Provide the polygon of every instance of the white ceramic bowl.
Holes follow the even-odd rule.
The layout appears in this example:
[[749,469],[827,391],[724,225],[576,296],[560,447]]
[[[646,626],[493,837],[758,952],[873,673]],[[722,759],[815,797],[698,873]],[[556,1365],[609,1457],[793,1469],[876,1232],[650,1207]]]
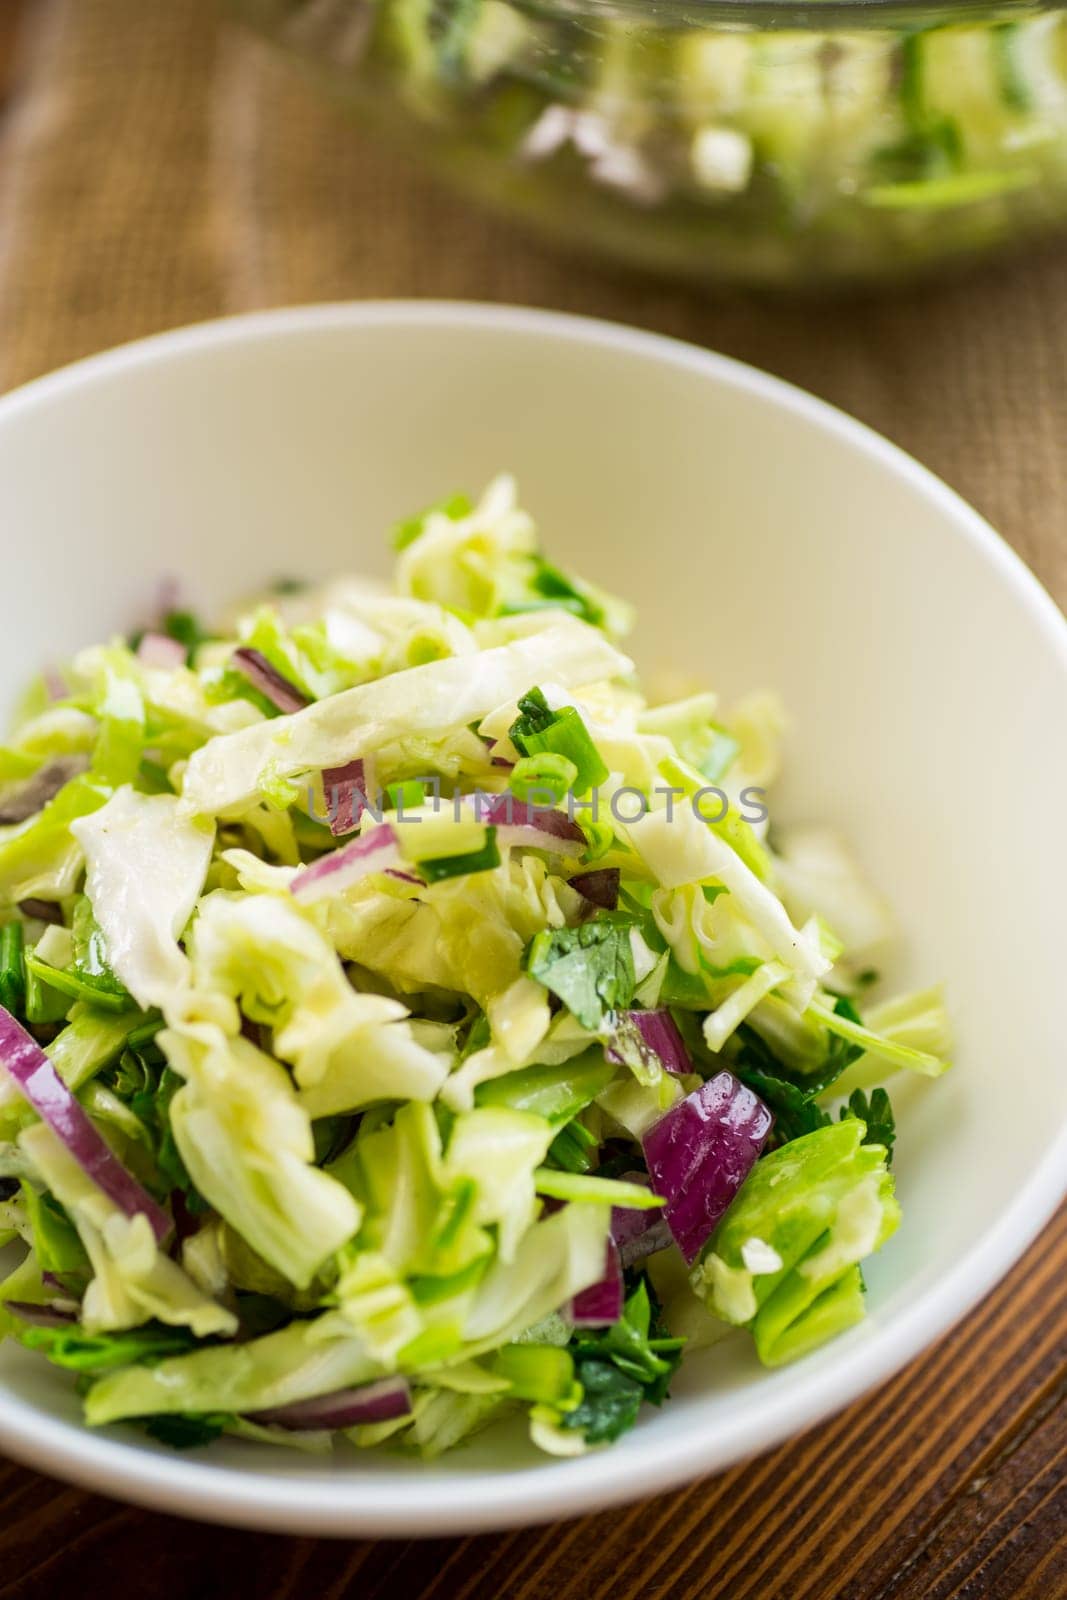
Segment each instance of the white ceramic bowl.
[[778,812],[840,824],[897,905],[905,931],[895,980],[947,980],[959,1033],[958,1065],[945,1081],[905,1100],[897,1166],[904,1227],[869,1270],[869,1316],[862,1326],[797,1365],[768,1373],[740,1339],[688,1362],[671,1401],[612,1449],[571,1463],[534,1458],[515,1434],[490,1434],[436,1466],[354,1452],[332,1465],[231,1442],[176,1456],[131,1431],[87,1432],[68,1378],[15,1348],[0,1349],[0,1448],[51,1473],[168,1510],[279,1531],[360,1535],[455,1533],[575,1515],[725,1467],[821,1419],[895,1371],[975,1304],[1032,1239],[1061,1196],[1067,1152],[1067,1075],[1064,1071],[1062,894],[1067,881],[1066,623],[1033,578],[970,508],[896,448],[812,398],[736,363],[624,328],[527,311],[422,303],[326,307],[260,315],[171,334],[85,362],[0,400],[0,520],[7,542],[0,682],[10,691],[35,663],[133,622],[164,572],[178,573],[194,602],[210,607],[269,574],[387,567],[383,531],[400,515],[506,467],[513,470],[554,554],[640,602],[639,660],[698,672],[729,695],[755,685],[780,685],[794,714],[791,761]]

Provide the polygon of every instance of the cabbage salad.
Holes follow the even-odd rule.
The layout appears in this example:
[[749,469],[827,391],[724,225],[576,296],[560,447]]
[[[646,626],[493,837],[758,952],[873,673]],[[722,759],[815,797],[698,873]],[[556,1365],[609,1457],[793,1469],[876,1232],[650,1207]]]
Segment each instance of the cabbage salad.
[[0,1244],[0,1332],[74,1375],[90,1426],[132,1421],[171,1446],[201,1446],[221,1434],[309,1450],[388,1445],[435,1457],[502,1416],[519,1413],[541,1450],[568,1457],[613,1441],[666,1395],[683,1355],[738,1329],[768,1367],[796,1360],[864,1317],[863,1263],[897,1229],[890,1076],[938,1077],[948,1064],[945,1011],[937,989],[873,1003],[874,961],[892,933],[883,907],[828,830],[767,831],[781,712],[765,693],[725,711],[700,688],[661,702],[643,696],[621,645],[627,606],[548,562],[507,477],[475,503],[457,496],[398,527],[392,589],[345,577],[317,587],[285,582],[217,628],[167,604],[146,632],[84,650],[33,686],[0,757]]

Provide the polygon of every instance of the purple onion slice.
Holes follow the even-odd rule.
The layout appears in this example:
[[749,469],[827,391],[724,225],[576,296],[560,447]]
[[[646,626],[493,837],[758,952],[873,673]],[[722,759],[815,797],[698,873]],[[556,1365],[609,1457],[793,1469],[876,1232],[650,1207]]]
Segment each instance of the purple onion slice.
[[260,1425],[275,1426],[295,1431],[308,1431],[345,1429],[359,1425],[385,1422],[409,1415],[412,1410],[412,1398],[408,1382],[400,1375],[356,1388],[349,1388],[282,1406],[248,1414],[248,1419]]
[[329,853],[296,874],[290,884],[291,893],[305,904],[340,894],[369,875],[402,866],[398,836],[393,826],[387,823],[376,827],[368,833]]
[[616,868],[601,868],[579,874],[569,879],[570,885],[593,905],[606,910],[615,910],[618,903],[620,880],[620,870]]
[[633,1010],[625,1014],[636,1027],[645,1043],[655,1054],[668,1072],[681,1076],[691,1074],[694,1069],[682,1036],[669,1010]]
[[273,667],[260,651],[247,647],[241,647],[234,651],[232,658],[233,666],[281,712],[288,714],[304,709],[311,703],[306,695]]
[[34,898],[30,898],[18,902],[19,909],[26,917],[38,920],[51,925],[63,926],[64,921],[62,908],[55,902]]
[[620,1256],[613,1237],[606,1240],[604,1276],[599,1281],[579,1293],[571,1300],[570,1319],[575,1328],[600,1328],[615,1325],[623,1315],[624,1289]]
[[0,824],[17,824],[40,812],[71,780],[87,770],[90,760],[86,755],[72,754],[56,757],[25,780],[9,788],[0,799]]
[[47,696],[50,702],[58,702],[67,698],[71,692],[64,677],[54,665],[47,665],[43,668],[42,676]]
[[142,637],[136,652],[139,660],[146,667],[170,670],[186,665],[186,648],[182,643],[168,635],[156,632],[146,632]]
[[577,856],[585,846],[556,834],[533,826],[518,826],[496,825],[497,844],[502,847],[547,850],[562,856]]
[[547,850],[566,856],[577,856],[586,847],[587,841],[579,825],[563,811],[528,804],[510,794],[492,795],[478,793],[468,797],[478,821],[497,829],[497,844],[503,847],[520,847]]
[[69,1151],[85,1173],[126,1216],[146,1215],[158,1242],[162,1242],[171,1231],[171,1219],[120,1162],[56,1072],[50,1059],[7,1010],[0,1006],[0,1060],[31,1105]]
[[69,1292],[61,1277],[56,1273],[49,1271],[42,1271],[41,1276],[42,1284],[53,1289],[65,1297],[69,1297]]
[[66,1328],[77,1325],[77,1317],[74,1312],[48,1304],[41,1304],[11,1300],[3,1303],[4,1309],[28,1325],[47,1328]]
[[322,776],[328,826],[336,838],[352,833],[358,826],[363,812],[367,805],[366,770],[363,758],[356,758],[342,765],[324,769]]
[[564,812],[548,807],[536,806],[520,800],[511,794],[491,795],[479,793],[469,797],[479,821],[502,829],[511,828],[531,829],[546,837],[574,843],[584,848],[587,842],[581,826]]
[[760,1155],[772,1125],[773,1117],[765,1103],[727,1071],[722,1071],[675,1105],[647,1132],[642,1140],[652,1187],[667,1199],[664,1214],[673,1236],[688,1264],[693,1262],[716,1227]]
[[[663,1215],[652,1210],[617,1206],[612,1208],[610,1230],[619,1254],[621,1264],[625,1269],[671,1245],[672,1237],[669,1225]],[[627,1173],[623,1181],[649,1186],[647,1176],[642,1173]]]

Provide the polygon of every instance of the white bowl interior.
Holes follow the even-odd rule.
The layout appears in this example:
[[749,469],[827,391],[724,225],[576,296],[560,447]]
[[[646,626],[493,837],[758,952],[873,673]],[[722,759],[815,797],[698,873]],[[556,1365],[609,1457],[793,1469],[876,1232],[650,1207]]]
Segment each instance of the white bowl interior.
[[1046,1218],[1060,1189],[1067,1096],[1057,1007],[1062,955],[1053,891],[1067,880],[1064,622],[1038,587],[965,505],[897,451],[812,400],[736,365],[645,336],[560,318],[458,307],[386,306],[283,313],[168,337],[58,376],[0,404],[0,514],[9,544],[0,680],[7,692],[41,660],[134,623],[167,573],[207,610],[272,574],[389,569],[384,532],[398,516],[505,468],[515,473],[551,554],[639,602],[638,661],[698,673],[728,698],[750,687],[780,687],[792,716],[789,771],[774,814],[839,824],[897,906],[904,933],[893,979],[947,982],[959,1035],[958,1068],[936,1087],[904,1096],[897,1168],[905,1225],[870,1271],[870,1314],[865,1326],[791,1370],[763,1373],[743,1340],[693,1359],[668,1406],[608,1453],[576,1463],[533,1462],[518,1438],[493,1434],[436,1466],[350,1455],[332,1466],[224,1442],[199,1459],[161,1453],[133,1433],[105,1439],[59,1425],[78,1411],[67,1379],[8,1347],[0,1351],[0,1444],[53,1470],[203,1515],[312,1531],[447,1532],[566,1514],[728,1463],[827,1413],[900,1364],[988,1287]]

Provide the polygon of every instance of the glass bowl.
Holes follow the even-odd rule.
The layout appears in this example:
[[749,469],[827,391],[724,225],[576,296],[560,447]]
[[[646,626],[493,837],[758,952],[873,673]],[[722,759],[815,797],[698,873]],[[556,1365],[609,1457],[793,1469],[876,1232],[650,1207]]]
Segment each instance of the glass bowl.
[[240,16],[316,69],[323,81],[471,193],[573,246],[697,282],[822,289],[903,278],[1031,239],[1067,221],[1067,0],[949,0],[825,0],[780,4],[767,0],[229,0]]

